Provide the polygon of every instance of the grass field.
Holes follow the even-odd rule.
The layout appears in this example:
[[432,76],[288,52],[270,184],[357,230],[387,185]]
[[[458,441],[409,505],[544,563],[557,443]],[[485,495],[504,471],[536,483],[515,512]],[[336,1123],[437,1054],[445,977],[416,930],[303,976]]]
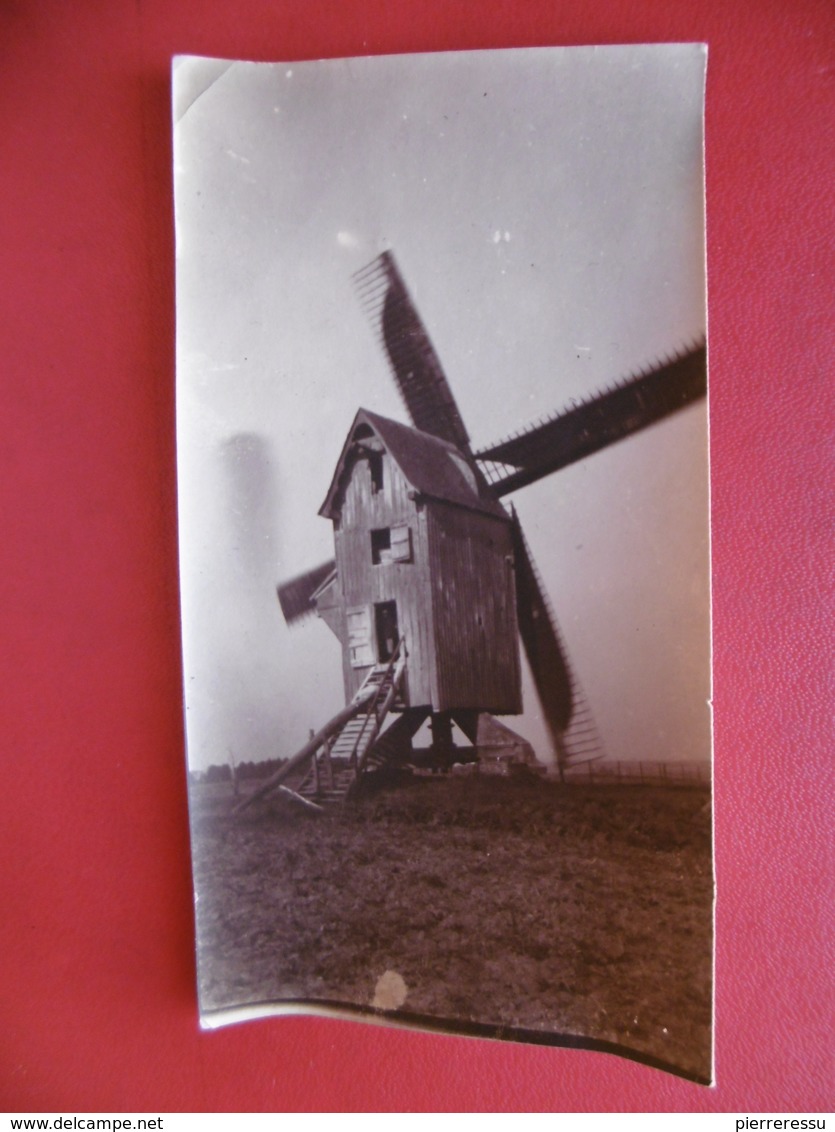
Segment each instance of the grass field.
[[191,791],[197,913],[199,989],[203,1012],[246,1003],[293,1001],[338,1002],[466,1028],[486,1027],[539,1041],[547,1034],[610,1043],[700,1080],[710,1077],[713,878],[708,790],[651,786],[564,786],[536,779],[477,778],[411,779],[382,786],[340,809],[320,816],[297,811],[283,798],[257,804],[236,818],[230,786],[195,785]]

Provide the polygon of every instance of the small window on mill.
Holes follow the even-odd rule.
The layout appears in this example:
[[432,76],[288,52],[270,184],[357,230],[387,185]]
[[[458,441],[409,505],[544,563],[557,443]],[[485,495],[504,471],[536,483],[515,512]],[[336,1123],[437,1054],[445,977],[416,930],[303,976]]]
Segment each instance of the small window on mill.
[[412,554],[411,533],[408,526],[398,526],[391,528],[371,530],[372,564],[409,563],[413,560]]
[[371,452],[369,455],[369,464],[372,494],[376,494],[383,489],[384,477],[383,454],[379,452]]
[[391,562],[391,532],[389,528],[377,529],[370,531],[371,539],[372,564],[383,564]]

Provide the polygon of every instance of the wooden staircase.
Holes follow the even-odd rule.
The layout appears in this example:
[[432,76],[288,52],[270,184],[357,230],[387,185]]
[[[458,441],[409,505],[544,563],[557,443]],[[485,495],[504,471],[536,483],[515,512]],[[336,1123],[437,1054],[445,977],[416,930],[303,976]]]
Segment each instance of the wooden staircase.
[[322,806],[340,804],[346,799],[364,773],[377,769],[386,762],[384,756],[377,756],[372,749],[388,714],[393,708],[402,706],[399,699],[405,668],[405,660],[373,665],[353,700],[362,704],[362,709],[333,732],[312,757],[295,791],[302,798]]
[[364,773],[377,769],[387,761],[387,744],[381,741],[379,752],[374,747],[386,718],[392,710],[405,708],[402,695],[406,666],[405,650],[402,639],[389,662],[373,666],[351,702],[317,733],[265,783],[236,808],[237,813],[257,799],[277,789],[303,806],[319,810],[345,801]]

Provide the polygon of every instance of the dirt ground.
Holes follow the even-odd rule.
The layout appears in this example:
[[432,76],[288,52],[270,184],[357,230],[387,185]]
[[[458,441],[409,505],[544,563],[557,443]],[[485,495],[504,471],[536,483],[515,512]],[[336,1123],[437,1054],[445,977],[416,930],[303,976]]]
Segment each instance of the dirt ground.
[[230,786],[192,786],[200,1002],[203,1012],[239,1004],[299,1000],[350,1004],[468,1029],[501,1028],[507,1036],[564,1042],[574,1036],[613,1044],[701,1081],[710,1078],[713,885],[708,790],[645,786],[561,786],[540,779],[465,778],[413,779],[385,785],[324,816],[297,811],[284,799],[259,803],[235,818]]

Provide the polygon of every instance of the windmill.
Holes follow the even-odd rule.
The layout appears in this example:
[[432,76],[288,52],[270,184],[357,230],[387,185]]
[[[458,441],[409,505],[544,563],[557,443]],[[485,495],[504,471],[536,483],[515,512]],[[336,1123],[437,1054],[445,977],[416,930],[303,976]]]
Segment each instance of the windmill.
[[[477,748],[498,736],[506,744],[520,739],[494,717],[522,712],[518,640],[525,651],[559,771],[600,754],[590,709],[569,664],[553,611],[514,508],[505,509],[501,499],[674,413],[706,395],[705,347],[702,342],[502,441],[474,451],[445,374],[391,253],[386,251],[355,276],[359,296],[387,358],[411,421],[411,427],[359,409],[346,439],[321,514],[333,521],[336,557],[278,587],[281,608],[288,625],[316,613],[332,628],[342,644],[346,705],[243,805],[276,788],[309,806],[345,797],[366,772],[412,758],[412,737],[429,718],[436,761],[449,763],[455,756],[451,726],[454,722]],[[395,721],[383,731],[389,713]]]

